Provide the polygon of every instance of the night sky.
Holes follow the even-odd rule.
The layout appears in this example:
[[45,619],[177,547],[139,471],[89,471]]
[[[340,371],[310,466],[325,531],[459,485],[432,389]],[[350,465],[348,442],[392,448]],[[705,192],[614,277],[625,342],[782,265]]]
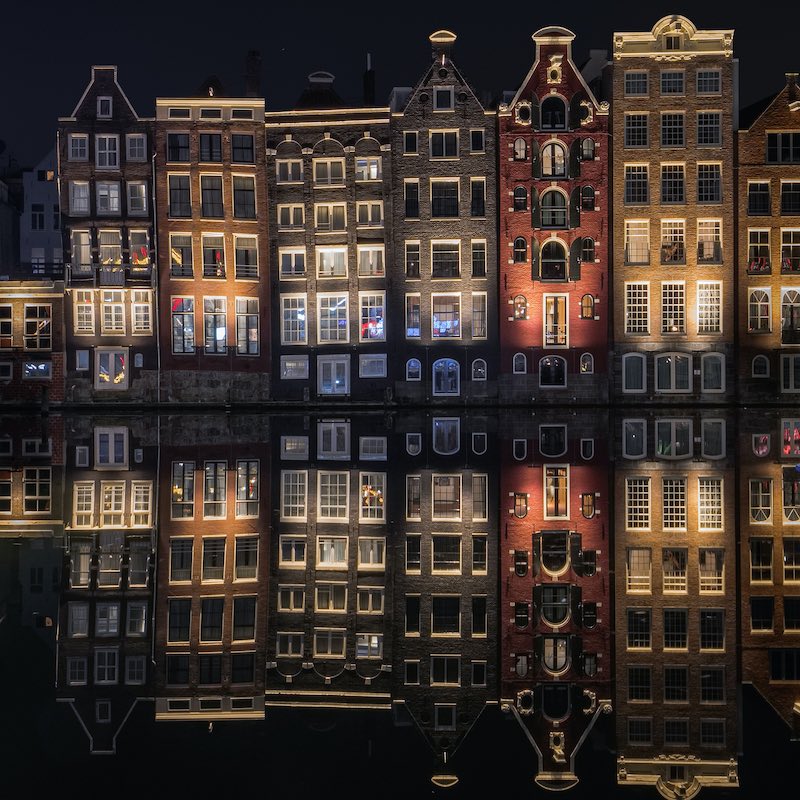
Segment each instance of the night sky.
[[601,3],[560,3],[558,12],[542,11],[543,5],[530,2],[470,3],[465,10],[450,2],[447,10],[428,10],[411,3],[263,2],[243,12],[241,3],[112,2],[7,0],[0,14],[0,137],[23,166],[33,165],[54,143],[57,116],[69,116],[89,79],[92,64],[117,64],[119,81],[140,116],[153,116],[155,96],[180,96],[193,93],[206,76],[217,74],[230,95],[243,91],[244,58],[248,49],[260,49],[263,60],[262,87],[269,109],[290,108],[306,84],[308,73],[324,68],[337,76],[335,87],[343,98],[356,102],[361,100],[361,81],[367,52],[373,53],[378,103],[384,103],[392,87],[414,85],[430,61],[429,33],[444,27],[458,34],[454,59],[473,86],[497,96],[503,89],[516,89],[533,61],[532,33],[542,26],[563,25],[577,33],[574,55],[579,64],[591,49],[611,49],[611,32],[649,30],[664,14],[684,13],[700,28],[735,28],[734,51],[740,62],[742,106],[781,89],[786,71],[800,71],[796,39],[800,23],[800,5],[770,1],[744,6],[719,1],[676,4],[636,2],[608,2],[601,17],[593,12]]

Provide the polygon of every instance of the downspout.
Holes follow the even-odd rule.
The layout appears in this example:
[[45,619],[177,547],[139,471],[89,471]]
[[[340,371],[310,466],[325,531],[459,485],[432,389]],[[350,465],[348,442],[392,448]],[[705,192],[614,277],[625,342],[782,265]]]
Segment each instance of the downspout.
[[153,290],[154,328],[157,363],[157,382],[156,407],[161,404],[161,371],[160,328],[160,317],[159,313],[160,299],[158,288],[158,273],[159,265],[158,250],[157,227],[156,200],[156,154],[155,149],[151,158],[151,203],[153,238],[153,262],[151,278],[151,286]]

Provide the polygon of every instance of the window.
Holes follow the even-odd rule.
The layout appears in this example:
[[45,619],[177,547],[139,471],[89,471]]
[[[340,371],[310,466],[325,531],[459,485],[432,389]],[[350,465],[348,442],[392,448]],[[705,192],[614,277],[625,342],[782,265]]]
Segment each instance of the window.
[[663,613],[664,615],[664,630],[663,632],[665,649],[687,649],[688,645],[688,613],[686,609],[676,609],[666,608]]
[[722,201],[721,177],[721,166],[718,164],[701,164],[698,164],[698,203],[718,203]]
[[379,156],[373,156],[356,157],[355,162],[355,181],[370,181],[380,180],[382,176],[382,158]]
[[302,229],[304,226],[304,206],[301,204],[279,204],[277,207],[278,229],[281,230]]
[[360,511],[359,518],[360,522],[383,522],[385,518],[385,493],[386,473],[362,473],[360,475],[361,492]]
[[286,159],[276,159],[276,163],[277,183],[290,183],[301,182],[303,179],[303,164],[302,160]]
[[290,278],[304,276],[306,272],[305,259],[305,248],[280,248],[278,252],[278,258],[280,266],[280,274],[281,278]]
[[237,354],[257,355],[259,351],[259,315],[257,298],[236,298],[236,322],[237,344]]
[[171,519],[192,518],[194,515],[194,479],[195,461],[174,461],[172,465],[171,506]]
[[[516,492],[513,496],[513,510],[514,516],[520,519],[525,518],[528,513],[528,495],[525,493]],[[526,563],[526,571],[527,569],[527,561]]]
[[541,104],[541,130],[567,130],[566,107],[564,100],[557,96],[551,95],[544,99]]
[[800,680],[800,648],[770,648],[769,652],[770,666],[770,681],[796,681]]
[[66,665],[67,685],[71,686],[78,685],[87,685],[87,659],[84,657],[68,657],[66,660]]
[[642,745],[651,745],[653,740],[652,733],[652,718],[629,717],[627,722],[628,736],[628,743],[633,746]]
[[650,548],[638,548],[630,547],[627,549],[626,562],[626,588],[627,592],[651,592],[651,552]]
[[542,178],[553,178],[566,177],[567,173],[566,166],[566,150],[562,145],[555,143],[548,143],[542,149],[541,162]]
[[586,211],[595,211],[595,192],[592,186],[585,186],[581,188],[581,204],[580,209]]
[[119,166],[119,135],[95,135],[95,145],[96,167],[100,169],[117,169]]
[[314,207],[315,211],[315,227],[318,232],[334,232],[346,230],[346,203],[316,203]]
[[661,202],[665,204],[676,204],[685,202],[685,173],[683,165],[669,164],[661,166]]
[[222,162],[222,136],[218,133],[199,133],[199,158],[200,162]]
[[84,161],[88,160],[88,136],[84,134],[68,134],[68,152],[70,161]]
[[216,642],[222,640],[224,598],[201,598],[201,605],[200,636],[200,642]]
[[713,146],[718,147],[722,145],[721,136],[721,112],[707,112],[703,111],[697,113],[697,142],[698,146]]
[[319,294],[318,299],[318,334],[320,343],[337,341],[344,342],[349,341],[348,299],[346,294]]
[[222,176],[200,175],[201,204],[201,216],[208,218],[220,218],[224,217],[223,204]]
[[624,94],[626,97],[631,96],[640,96],[648,94],[648,72],[641,70],[626,70],[624,74]]
[[555,356],[549,356],[539,360],[539,381],[540,387],[566,387],[566,359]]
[[226,504],[226,485],[227,461],[206,461],[204,471],[204,499],[203,514],[204,518],[223,518],[227,517]]
[[318,515],[320,519],[331,521],[346,521],[348,517],[348,496],[349,474],[345,472],[320,472],[318,474]]
[[224,239],[223,235],[210,235],[202,234],[202,241],[203,273],[203,278],[217,278],[222,279],[226,278]]
[[473,339],[486,339],[488,334],[487,319],[487,295],[484,293],[472,293],[472,335]]
[[433,520],[461,520],[461,475],[433,475],[432,480],[433,502],[432,516]]
[[67,604],[68,610],[68,624],[67,633],[70,638],[88,636],[89,626],[89,604],[82,602],[70,602]]
[[661,70],[660,90],[662,95],[685,94],[685,73],[681,70]]
[[343,186],[345,181],[345,166],[343,158],[327,159],[316,158],[313,160],[314,174],[314,185]]
[[348,268],[347,247],[316,247],[317,267],[317,275],[321,278],[327,278],[346,277]]
[[766,157],[767,163],[796,163],[800,162],[800,135],[793,132],[767,133],[767,146]]
[[474,473],[472,477],[472,496],[473,508],[472,517],[473,521],[481,521],[488,520],[488,476],[485,474]]
[[421,480],[420,476],[414,475],[408,475],[406,478],[406,519],[413,519],[417,520],[421,518]]
[[282,324],[281,331],[281,344],[301,344],[307,342],[306,318],[306,295],[280,295]]
[[647,702],[652,701],[652,683],[651,668],[648,666],[628,666],[628,702],[645,701]]
[[459,154],[459,134],[457,130],[437,131],[432,130],[429,134],[430,140],[430,158],[457,158]]
[[661,392],[691,392],[691,367],[692,359],[689,355],[678,353],[667,353],[656,356],[655,360],[656,370],[656,391]]
[[284,536],[280,536],[279,551],[279,566],[291,568],[305,567],[306,561],[306,540],[305,536]]
[[470,178],[470,194],[471,198],[470,213],[472,217],[486,217],[486,182],[485,178]]
[[[348,354],[339,356],[317,356],[317,365],[318,394],[325,395],[344,395],[349,394],[349,378],[350,360]],[[301,377],[307,377],[307,372]]]
[[95,684],[116,684],[118,681],[118,660],[119,656],[117,648],[95,648],[94,652],[95,670]]
[[649,649],[651,646],[651,610],[648,608],[629,608],[627,611],[627,649]]
[[434,595],[431,599],[431,635],[460,635],[461,629],[460,596],[438,596]]
[[278,588],[278,611],[285,612],[302,612],[305,608],[305,592],[303,586],[280,585]]
[[646,204],[649,202],[648,169],[648,165],[625,165],[624,180],[624,202],[627,204]]
[[649,264],[650,260],[649,249],[649,221],[645,220],[625,220],[625,247],[624,260],[626,265],[641,264]]
[[[631,334],[644,334],[649,333],[649,283],[635,283],[625,282],[625,332]],[[644,358],[644,356],[638,356],[634,354],[623,355],[623,366],[626,362],[626,358]],[[630,386],[626,386],[628,392],[635,389]],[[642,368],[642,378],[644,373]]]
[[89,186],[88,182],[69,181],[69,187],[70,197],[69,201],[70,215],[82,215],[89,214],[90,210],[89,191]]
[[688,702],[688,668],[685,666],[664,666],[664,702]]
[[450,535],[434,534],[432,538],[432,571],[434,574],[449,573],[461,573],[461,537],[458,535]]
[[[188,175],[168,175],[168,192],[169,196],[168,215],[172,218],[187,218],[192,216],[191,201],[190,180]],[[188,246],[191,247],[191,241]]]
[[404,180],[404,196],[405,218],[419,218],[419,179]]
[[231,135],[231,151],[232,155],[231,160],[235,163],[254,163],[255,159],[254,138],[251,134],[239,134],[235,133]]
[[113,214],[120,214],[120,186],[119,182],[102,182],[98,181],[96,184],[96,203],[98,215]]
[[224,577],[225,555],[225,538],[203,538],[202,561],[202,580],[207,581],[222,581]]
[[[256,219],[256,185],[254,177],[247,175],[233,175],[233,215],[235,219]],[[209,216],[204,213],[203,216]]]
[[650,478],[638,477],[636,478],[627,478],[625,483],[626,491],[625,499],[626,525],[626,530],[649,530],[650,526]]
[[698,478],[698,524],[699,530],[723,530],[723,514],[722,479],[718,478]]
[[190,142],[188,133],[167,133],[167,162],[188,162],[190,159]]
[[171,582],[190,581],[192,576],[192,567],[193,543],[191,539],[170,539],[170,574],[169,579]]
[[750,542],[750,582],[766,582],[771,583],[773,574],[772,568],[773,552],[773,540],[769,538],[751,537]]
[[686,264],[685,236],[685,220],[662,220],[661,227],[661,264]]
[[237,485],[236,518],[258,517],[259,481],[259,462],[254,460],[237,460]]
[[569,517],[569,479],[568,466],[544,466],[544,515],[545,519]]
[[483,240],[471,240],[472,268],[472,278],[486,278],[486,273],[487,255],[486,242]]
[[[541,224],[542,228],[566,228],[568,223],[567,208],[567,200],[565,195],[555,189],[544,192],[541,198]],[[553,243],[548,243],[545,247]]]
[[471,378],[474,381],[485,381],[487,378],[487,365],[485,359],[476,359],[472,361]]
[[254,536],[247,537],[237,537],[235,543],[235,552],[234,575],[235,580],[250,580],[255,579],[257,575],[258,557],[258,537]]
[[748,181],[748,215],[771,215],[770,185],[769,182],[764,182]]
[[700,650],[725,650],[724,614],[724,610],[714,610],[700,609]]
[[558,241],[550,240],[545,243],[542,249],[541,264],[541,276],[542,280],[546,280],[563,281],[567,280],[566,261],[566,251],[564,245]]
[[458,278],[460,275],[460,240],[454,240],[452,241],[431,241],[431,278]]
[[[375,227],[379,227],[383,226],[383,201],[371,201],[367,202],[356,202],[356,217],[358,226]],[[298,210],[302,211],[302,206],[297,206]],[[302,227],[302,223],[297,227]]]
[[257,240],[255,236],[234,236],[234,243],[235,265],[235,278],[241,279],[258,278],[258,257]]
[[472,541],[472,574],[485,574],[487,570],[487,536],[482,534],[473,534]]
[[205,297],[204,302],[204,331],[205,335],[204,342],[205,352],[209,354],[218,353],[227,353],[227,329],[226,298],[213,298]]
[[343,421],[323,421],[318,423],[317,428],[318,439],[317,454],[318,458],[327,460],[334,459],[350,459],[350,423]]
[[359,341],[385,341],[384,310],[385,297],[383,292],[372,294],[359,292],[360,310],[360,326]]
[[303,654],[303,634],[291,632],[277,632],[276,653],[278,657],[295,657],[300,658]]
[[626,113],[624,119],[624,145],[626,148],[643,147],[648,147],[648,123],[649,117],[647,113]]
[[725,667],[701,667],[700,674],[701,703],[723,703],[725,700]]
[[403,154],[412,154],[416,155],[418,151],[418,131],[403,131]]

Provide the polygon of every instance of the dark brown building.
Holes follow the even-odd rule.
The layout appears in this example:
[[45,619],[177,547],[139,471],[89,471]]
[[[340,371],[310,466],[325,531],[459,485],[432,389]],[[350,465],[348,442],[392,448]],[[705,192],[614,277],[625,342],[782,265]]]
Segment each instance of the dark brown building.
[[92,67],[92,77],[71,115],[58,120],[58,166],[66,274],[65,317],[66,340],[65,365],[66,399],[71,402],[151,401],[155,399],[158,370],[154,301],[153,178],[153,121],[138,116],[117,81],[116,66]]

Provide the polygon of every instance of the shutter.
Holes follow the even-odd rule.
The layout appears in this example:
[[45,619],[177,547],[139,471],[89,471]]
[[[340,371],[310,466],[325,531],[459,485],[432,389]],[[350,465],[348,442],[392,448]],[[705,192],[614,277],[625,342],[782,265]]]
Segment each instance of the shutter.
[[540,622],[540,614],[542,606],[542,592],[543,590],[541,585],[534,585],[533,592],[533,603],[531,611],[532,625],[535,626]]
[[578,130],[581,126],[581,102],[585,99],[583,92],[576,92],[571,99],[569,109],[569,126],[570,130]]
[[575,188],[570,195],[569,220],[569,226],[574,229],[580,226],[581,194],[581,188]]
[[543,686],[540,682],[533,688],[533,712],[536,713],[543,708]]
[[578,238],[570,245],[569,264],[569,279],[575,281],[581,280],[581,265],[582,239]]
[[540,105],[537,97],[534,95],[531,99],[531,125],[533,130],[539,130],[541,125],[540,118]]
[[541,665],[543,650],[543,637],[540,633],[533,637],[533,672],[535,673],[540,669]]
[[538,190],[532,187],[530,198],[532,222],[532,226],[535,230],[541,228],[541,215],[540,196]]
[[534,576],[538,576],[541,568],[541,534],[534,534],[532,540],[532,570]]
[[583,576],[583,569],[581,549],[581,535],[577,533],[569,533],[570,556],[573,570],[579,576]]
[[571,145],[569,149],[569,157],[568,174],[570,179],[577,179],[580,177],[581,167],[581,141],[576,139]]
[[540,277],[540,248],[539,243],[534,237],[531,242],[531,280],[538,280]]
[[582,613],[581,600],[582,595],[580,587],[573,585],[570,588],[570,598],[573,618],[576,625],[581,627],[583,617]]
[[596,557],[597,555],[596,550],[587,550],[582,552],[582,563],[583,575],[586,577],[592,577],[596,572]]
[[591,629],[595,627],[597,623],[597,604],[593,601],[588,601],[583,603],[582,616],[583,616],[582,623],[584,627]]
[[541,168],[540,147],[538,142],[534,140],[530,145],[532,176],[535,180],[541,178]]
[[522,577],[527,574],[528,568],[528,555],[527,551],[519,550],[515,550],[514,555],[515,574],[520,577]]
[[583,644],[581,635],[571,634],[569,642],[572,666],[576,669],[581,669],[582,665]]

